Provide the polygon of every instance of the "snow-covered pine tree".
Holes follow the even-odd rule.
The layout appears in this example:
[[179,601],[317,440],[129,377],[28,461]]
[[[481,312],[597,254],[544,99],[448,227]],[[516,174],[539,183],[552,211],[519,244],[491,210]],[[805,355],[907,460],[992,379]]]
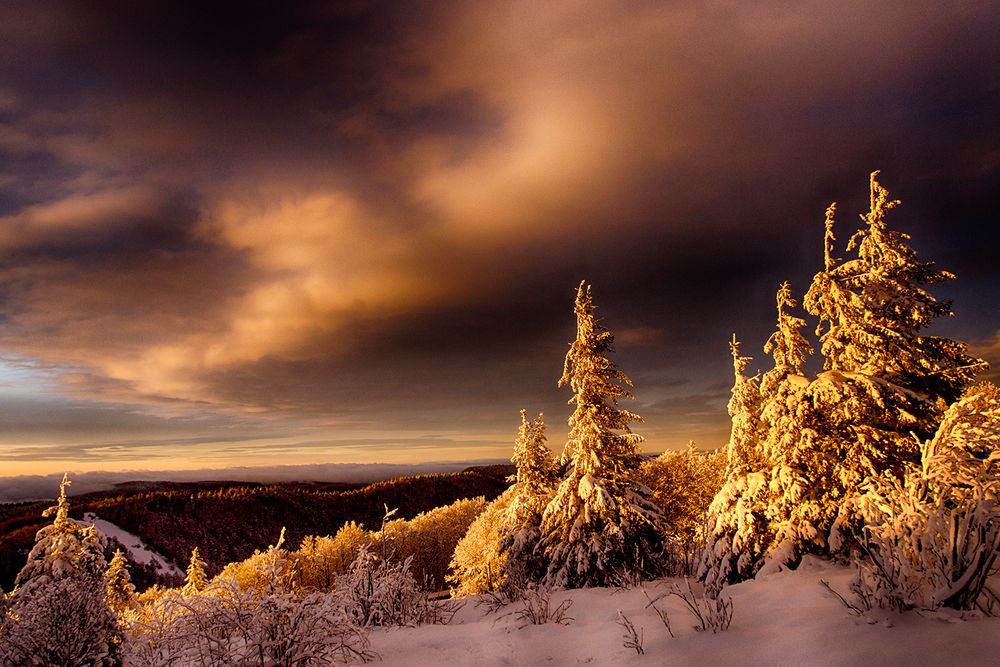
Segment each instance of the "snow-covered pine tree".
[[84,526],[69,518],[69,503],[66,491],[70,484],[69,475],[64,475],[57,504],[44,512],[43,516],[55,516],[53,524],[38,531],[35,544],[15,581],[15,588],[8,601],[8,616],[0,637],[5,664],[26,665],[113,665],[118,663],[121,636],[116,619],[105,600],[105,539],[92,525]]
[[499,545],[502,556],[501,584],[513,597],[519,594],[519,588],[529,581],[535,581],[545,574],[547,566],[536,551],[541,538],[541,525],[544,512],[553,497],[558,479],[558,465],[546,444],[544,416],[540,413],[529,425],[525,411],[521,410],[522,421],[512,457],[516,470],[515,482],[511,489],[512,497],[506,511]]
[[544,575],[545,569],[534,552],[540,537],[539,529],[542,515],[553,494],[558,475],[556,462],[546,444],[544,417],[541,413],[532,421],[528,421],[526,410],[520,410],[521,424],[514,444],[512,460],[517,472],[510,479],[513,483],[503,494],[488,505],[457,545],[451,563],[453,573],[448,579],[454,585],[453,593],[457,595],[471,595],[502,588],[512,597],[518,597],[519,587]]
[[[558,469],[551,452],[546,445],[544,416],[541,412],[532,422],[527,421],[526,410],[520,410],[521,423],[511,459],[516,468],[516,473],[513,480],[521,493],[519,495],[530,505],[539,498],[544,498],[557,481]],[[535,507],[539,516],[544,509],[544,504],[540,507]]]
[[662,571],[662,514],[650,500],[651,491],[634,480],[633,475],[640,461],[638,446],[642,438],[631,431],[630,422],[642,420],[639,416],[619,407],[619,400],[634,398],[627,388],[632,382],[607,357],[613,346],[613,334],[597,321],[590,288],[585,281],[580,284],[576,299],[577,336],[567,354],[559,386],[569,385],[573,392],[570,404],[576,407],[568,422],[571,430],[561,459],[569,466],[566,475],[544,513],[541,526],[542,541],[540,547],[549,564],[544,583],[561,587],[599,586],[608,583],[625,568],[648,575]]
[[[945,408],[959,397],[986,363],[967,354],[966,345],[948,338],[920,335],[936,318],[952,315],[950,302],[939,301],[926,290],[926,286],[954,279],[954,274],[934,268],[934,262],[920,262],[913,248],[908,245],[910,235],[888,228],[885,215],[899,204],[877,180],[878,170],[870,176],[870,211],[860,217],[866,225],[849,240],[848,251],[857,250],[857,257],[838,264],[829,247],[833,239],[832,229],[835,206],[827,210],[827,259],[824,271],[816,275],[804,302],[808,311],[820,319],[818,330],[826,370],[859,375],[878,380],[869,389],[876,402],[892,393],[907,406],[909,414],[898,423],[885,425],[905,433],[914,432],[922,440],[932,436]],[[916,460],[916,443],[911,437],[905,449],[906,460]]]
[[747,359],[740,356],[737,343],[731,344],[736,380],[730,405],[733,427],[730,446],[743,455],[731,457],[727,470],[727,481],[710,506],[709,515],[714,523],[699,571],[711,593],[718,592],[722,586],[752,576],[777,549],[780,563],[795,557],[803,540],[814,541],[817,533],[812,525],[817,505],[809,496],[822,492],[810,487],[811,466],[815,464],[810,431],[804,433],[800,422],[803,396],[809,381],[802,375],[805,360],[813,350],[800,331],[806,323],[786,310],[796,306],[789,284],[785,281],[776,293],[777,327],[765,345],[764,352],[773,355],[774,367],[763,375],[759,386],[742,375]]
[[766,515],[772,537],[763,554],[763,561],[751,565],[752,572],[765,563],[768,569],[777,569],[798,561],[802,553],[826,549],[826,531],[836,515],[836,505],[826,501],[834,462],[820,432],[814,429],[816,419],[808,394],[810,382],[804,375],[804,363],[814,350],[800,331],[807,323],[787,310],[798,306],[787,281],[780,286],[776,295],[777,317],[776,329],[765,345],[764,352],[772,354],[773,368],[764,374],[761,381],[761,391],[763,399],[762,420],[767,429],[765,454],[770,466]]
[[734,382],[728,407],[728,412],[731,418],[731,434],[726,449],[727,464],[726,471],[726,478],[763,468],[764,460],[762,448],[765,435],[760,416],[761,410],[761,397],[759,376],[747,377],[744,372],[751,357],[740,356],[740,344],[734,333],[729,347],[733,358]]
[[[885,215],[899,204],[877,181],[877,170],[870,177],[870,210],[861,217],[866,226],[851,237],[847,251],[856,251],[857,257],[839,263],[832,255],[834,206],[827,210],[825,270],[817,274],[805,298],[805,307],[820,320],[817,330],[826,367],[808,389],[813,423],[808,424],[825,443],[826,454],[836,462],[827,490],[828,500],[849,510],[865,479],[877,477],[887,472],[900,478],[907,465],[919,461],[919,443],[934,435],[946,407],[956,399],[986,363],[967,354],[965,344],[942,337],[921,335],[921,331],[939,317],[950,314],[950,303],[937,301],[925,287],[954,278],[953,274],[935,269],[932,262],[921,262],[908,244],[909,235],[888,228]],[[851,533],[859,528],[860,517],[840,516],[832,544],[835,549],[849,546]]]
[[802,553],[849,549],[864,520],[855,511],[865,480],[888,476],[897,479],[919,458],[919,443],[934,433],[944,411],[985,363],[966,354],[964,345],[949,339],[920,335],[920,331],[941,315],[949,314],[949,304],[938,302],[924,287],[954,277],[918,260],[905,234],[887,229],[885,214],[898,204],[876,180],[877,172],[872,173],[870,211],[861,217],[868,226],[853,236],[847,250],[857,250],[857,257],[843,262],[834,256],[835,204],[826,209],[823,270],[815,276],[803,304],[819,320],[818,333],[826,369],[811,381],[801,375],[808,344],[797,332],[804,322],[782,314],[782,296],[779,291],[779,331],[767,342],[776,364],[761,380],[761,421],[767,429],[765,455],[771,469],[732,478],[713,502],[712,513],[717,516],[716,535],[706,552],[702,572],[712,589],[751,576],[767,561],[768,568],[795,562]]
[[126,559],[121,549],[116,549],[105,574],[107,592],[106,601],[111,610],[122,620],[136,605],[136,592],[131,580]]
[[185,583],[182,590],[184,595],[190,595],[199,593],[205,589],[208,584],[208,578],[205,569],[205,563],[200,557],[198,547],[193,547],[189,565],[186,571]]

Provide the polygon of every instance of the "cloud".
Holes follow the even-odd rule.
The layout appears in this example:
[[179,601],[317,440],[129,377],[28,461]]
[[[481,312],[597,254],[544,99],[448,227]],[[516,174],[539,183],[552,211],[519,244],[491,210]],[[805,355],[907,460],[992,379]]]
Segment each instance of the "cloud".
[[[0,161],[0,351],[46,369],[64,394],[181,420],[191,415],[222,415],[249,433],[282,423],[288,428],[467,430],[496,437],[520,407],[543,409],[559,422],[565,397],[553,388],[572,329],[572,290],[582,277],[594,283],[601,316],[618,335],[620,366],[636,380],[639,400],[650,406],[648,431],[670,444],[690,431],[718,439],[726,420],[723,404],[703,398],[729,373],[725,343],[736,329],[750,350],[769,333],[774,288],[786,278],[801,292],[820,263],[822,212],[831,199],[841,199],[843,239],[864,202],[867,171],[880,166],[893,194],[901,193],[900,226],[956,261],[980,262],[998,176],[995,15],[981,6],[925,3],[765,4],[463,2],[392,9],[361,3],[204,10],[196,20],[176,2],[105,8],[55,2],[0,21],[0,142],[6,153]],[[1000,278],[988,267],[971,272],[979,293],[991,294]],[[971,339],[993,334],[997,323],[982,316],[966,328]]]

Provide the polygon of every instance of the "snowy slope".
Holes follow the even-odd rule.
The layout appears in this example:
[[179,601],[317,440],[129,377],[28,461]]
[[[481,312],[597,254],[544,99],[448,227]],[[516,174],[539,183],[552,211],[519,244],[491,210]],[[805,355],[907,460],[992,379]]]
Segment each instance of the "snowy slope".
[[[931,615],[881,613],[875,622],[854,616],[819,583],[821,578],[846,595],[852,570],[809,557],[796,572],[781,572],[728,588],[735,609],[731,629],[721,634],[695,633],[690,616],[675,597],[664,599],[657,605],[668,610],[675,638],[671,638],[639,590],[586,589],[553,594],[552,605],[570,596],[574,602],[568,613],[575,619],[570,625],[521,626],[509,607],[491,615],[469,601],[450,625],[396,629],[378,629],[372,633],[372,647],[383,657],[383,664],[414,667],[530,665],[716,665],[821,666],[866,665],[893,666],[994,664],[1000,651],[1000,618],[973,617],[962,621],[949,614]],[[619,607],[637,628],[643,627],[645,656],[623,647],[622,628],[615,622]],[[645,584],[651,597],[668,586],[667,580]]]
[[156,552],[147,547],[139,537],[126,531],[115,524],[99,518],[94,513],[85,513],[84,520],[88,523],[93,523],[101,533],[110,538],[114,538],[126,547],[128,554],[133,561],[143,564],[153,563],[156,569],[164,574],[183,576],[183,571],[175,564]]

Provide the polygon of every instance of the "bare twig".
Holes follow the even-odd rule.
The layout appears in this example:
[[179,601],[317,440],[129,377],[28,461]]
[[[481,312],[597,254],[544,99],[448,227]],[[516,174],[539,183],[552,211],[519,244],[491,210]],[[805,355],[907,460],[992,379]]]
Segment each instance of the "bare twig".
[[651,607],[656,613],[669,634],[672,638],[675,637],[671,628],[669,617],[666,611],[659,608],[655,605],[656,602],[670,594],[668,593],[662,593],[654,599],[650,598],[648,593],[643,587],[642,592],[648,601],[647,608]]
[[616,622],[623,628],[623,647],[634,649],[638,655],[644,655],[643,640],[643,627],[637,631],[634,625],[628,617],[624,615],[621,609],[617,609],[617,614],[618,618]]

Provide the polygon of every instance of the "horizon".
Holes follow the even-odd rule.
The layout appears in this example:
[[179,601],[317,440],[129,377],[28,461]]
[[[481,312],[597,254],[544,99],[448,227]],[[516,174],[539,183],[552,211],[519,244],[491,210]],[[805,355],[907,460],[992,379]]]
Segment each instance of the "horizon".
[[65,2],[15,4],[0,8],[0,408],[0,492],[14,476],[192,470],[509,458],[522,409],[545,414],[550,448],[559,453],[566,438],[569,391],[555,387],[574,331],[573,293],[582,278],[591,283],[598,314],[616,337],[615,363],[633,380],[644,450],[722,447],[729,436],[730,336],[735,332],[754,369],[769,366],[763,345],[774,326],[774,290],[787,279],[799,301],[823,263],[823,211],[838,201],[837,252],[840,257],[867,204],[871,170],[902,205],[887,216],[890,228],[909,234],[919,255],[958,277],[928,290],[956,311],[929,330],[970,344],[970,352],[993,363],[983,380],[1000,378],[1000,264],[996,263],[1000,133],[1000,14],[987,5],[892,2],[877,5],[848,3],[755,4],[719,11],[701,5],[430,3],[419,10],[368,3],[193,8],[165,2],[107,8]]
[[391,463],[326,463],[295,465],[250,466],[173,470],[144,470],[71,472],[0,477],[0,504],[57,499],[63,474],[69,475],[70,485],[66,495],[70,497],[111,490],[122,484],[133,482],[161,482],[194,483],[203,482],[238,483],[372,483],[402,477],[459,472],[470,467],[510,463],[510,459],[481,459],[461,461],[429,461],[405,464]]

